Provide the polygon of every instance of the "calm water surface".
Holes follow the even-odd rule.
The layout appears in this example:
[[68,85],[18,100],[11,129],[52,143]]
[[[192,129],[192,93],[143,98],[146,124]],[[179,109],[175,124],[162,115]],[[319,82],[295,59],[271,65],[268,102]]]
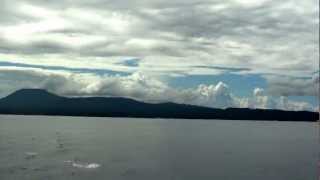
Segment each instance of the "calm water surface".
[[318,149],[319,151],[318,127],[316,123],[293,122],[273,122],[231,121],[213,120],[215,121],[195,120],[135,119],[117,118],[56,117],[39,116],[0,116],[0,180],[60,180],[69,179],[136,180],[264,180],[314,180],[318,178],[317,171]]

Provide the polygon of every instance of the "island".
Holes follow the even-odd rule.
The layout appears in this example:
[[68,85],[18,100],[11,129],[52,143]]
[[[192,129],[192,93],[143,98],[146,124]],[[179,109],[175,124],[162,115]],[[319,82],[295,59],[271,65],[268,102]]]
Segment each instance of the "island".
[[122,117],[145,118],[161,118],[184,119],[204,119],[209,120],[213,119],[236,120],[257,120],[290,121],[303,121],[314,122],[319,119],[319,112],[299,111],[288,111],[268,109],[229,108],[221,109],[174,103],[170,102],[162,103],[148,103],[139,101],[132,99],[120,97],[65,97],[54,94],[42,89],[21,89],[1,99],[0,100],[0,114],[31,115],[45,115],[68,116],[79,116],[102,117]]

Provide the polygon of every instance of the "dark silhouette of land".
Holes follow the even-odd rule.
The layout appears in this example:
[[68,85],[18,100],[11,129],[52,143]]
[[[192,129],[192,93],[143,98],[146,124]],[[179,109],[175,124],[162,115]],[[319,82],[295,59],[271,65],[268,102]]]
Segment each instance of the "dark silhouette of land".
[[113,97],[63,97],[50,93],[45,90],[37,89],[23,89],[15,92],[7,97],[0,99],[0,114],[40,115],[83,116],[108,117],[126,117],[149,118],[172,118],[195,119],[219,119],[242,120],[266,120],[289,121],[317,121],[319,118],[319,113],[304,111],[292,111],[270,110],[257,109],[235,108],[220,109],[173,103],[161,103],[155,104],[140,102],[132,99]]

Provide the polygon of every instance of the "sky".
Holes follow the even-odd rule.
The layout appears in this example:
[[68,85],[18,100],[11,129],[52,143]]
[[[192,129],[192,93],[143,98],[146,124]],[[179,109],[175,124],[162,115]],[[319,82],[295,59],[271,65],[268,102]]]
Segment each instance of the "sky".
[[20,0],[0,0],[0,98],[22,88],[41,88],[60,95],[69,96],[121,96],[152,103],[165,102],[173,102],[219,108],[229,107],[316,111],[319,107],[319,0],[313,0],[143,0],[136,1],[128,0]]

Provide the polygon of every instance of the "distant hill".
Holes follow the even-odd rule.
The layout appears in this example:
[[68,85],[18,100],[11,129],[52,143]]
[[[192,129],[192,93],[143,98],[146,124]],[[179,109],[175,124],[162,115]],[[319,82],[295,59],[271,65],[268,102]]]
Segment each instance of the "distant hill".
[[23,89],[15,92],[7,97],[0,99],[0,114],[12,114],[35,115],[51,115],[74,116],[86,116],[109,117],[129,117],[152,118],[172,118],[195,119],[219,119],[242,120],[267,120],[290,121],[317,121],[319,118],[319,113],[303,111],[289,111],[273,110],[251,109],[238,108],[218,109],[190,105],[171,103],[160,103],[156,104],[146,103],[127,98],[109,97],[72,97],[74,98],[63,97],[53,94],[41,89]]

